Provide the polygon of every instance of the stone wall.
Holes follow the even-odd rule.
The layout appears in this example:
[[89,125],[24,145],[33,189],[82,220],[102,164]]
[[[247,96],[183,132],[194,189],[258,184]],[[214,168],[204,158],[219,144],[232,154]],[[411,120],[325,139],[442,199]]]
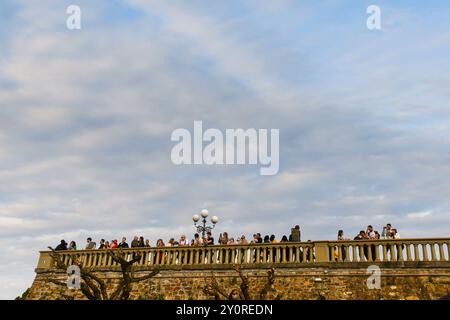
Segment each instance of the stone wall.
[[[275,269],[276,278],[273,288],[267,298],[272,299],[279,295],[283,299],[438,299],[450,293],[450,266],[440,267],[430,265],[423,265],[410,267],[404,266],[381,266],[381,289],[368,289],[367,280],[370,275],[366,273],[366,267],[356,265],[343,267],[329,265],[310,267],[286,267]],[[211,278],[211,270],[181,270],[163,270],[155,277],[134,285],[131,295],[131,299],[165,299],[169,300],[212,299],[214,298],[205,294],[202,289]],[[45,281],[44,278],[50,276],[65,282],[67,275],[54,270],[39,271],[28,294],[28,299],[62,299],[63,294],[75,295],[75,299],[84,299],[80,293]],[[248,269],[242,271],[249,277],[251,298],[258,299],[260,291],[267,282],[267,269]],[[238,289],[241,281],[236,271],[228,269],[213,270],[219,284],[229,292],[234,288]],[[105,270],[97,274],[103,278],[107,278],[108,286],[112,291],[120,276],[118,271]],[[144,270],[137,272],[137,276],[147,274]]]

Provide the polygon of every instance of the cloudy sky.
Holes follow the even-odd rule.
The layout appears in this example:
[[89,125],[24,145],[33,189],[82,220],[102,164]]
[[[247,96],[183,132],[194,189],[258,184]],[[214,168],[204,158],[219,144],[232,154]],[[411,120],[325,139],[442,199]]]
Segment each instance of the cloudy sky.
[[[450,8],[448,1],[310,1],[282,0],[208,1],[78,0],[0,1],[0,248],[0,298],[12,299],[31,285],[39,251],[63,239],[83,245],[86,237],[111,239],[142,234],[153,242],[186,233],[190,238],[194,231],[190,217],[205,207],[221,219],[214,233],[228,231],[233,236],[258,232],[283,236],[297,223],[302,227],[302,239],[333,239],[342,227],[350,238],[371,223],[379,230],[387,221],[397,226],[402,237],[448,237],[450,233]],[[273,176],[260,176],[258,166],[175,166],[170,159],[172,131],[177,128],[193,129],[193,120],[201,120],[206,128],[280,128],[280,172]],[[82,30],[66,29],[66,8],[75,3],[82,9]],[[381,6],[382,30],[366,29],[367,9],[372,3]]]

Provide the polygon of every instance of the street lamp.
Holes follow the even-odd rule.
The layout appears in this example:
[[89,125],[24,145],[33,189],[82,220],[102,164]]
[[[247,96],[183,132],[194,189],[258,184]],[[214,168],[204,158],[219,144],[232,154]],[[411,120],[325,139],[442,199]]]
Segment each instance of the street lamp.
[[[217,216],[212,216],[211,218],[212,226],[208,226],[206,225],[207,221],[206,218],[207,218],[209,214],[208,210],[204,209],[200,212],[200,215],[196,214],[194,214],[192,218],[194,222],[194,226],[197,228],[197,232],[202,234],[202,239],[206,238],[205,237],[205,233],[209,232],[214,228],[216,224],[219,220]],[[202,218],[203,218],[201,222],[203,224],[197,226],[197,222]]]

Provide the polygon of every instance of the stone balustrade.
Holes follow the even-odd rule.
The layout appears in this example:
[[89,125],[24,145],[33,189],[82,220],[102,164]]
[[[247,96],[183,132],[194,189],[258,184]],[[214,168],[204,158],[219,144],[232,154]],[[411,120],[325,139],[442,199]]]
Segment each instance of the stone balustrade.
[[[341,265],[350,264],[381,263],[434,262],[443,264],[448,267],[450,252],[450,238],[431,238],[427,239],[374,240],[364,241],[323,241],[290,243],[235,245],[219,245],[200,247],[179,246],[171,247],[156,247],[125,249],[123,251],[128,260],[140,255],[140,260],[134,264],[139,267],[156,267],[168,269],[187,268],[212,268],[221,266],[225,268],[235,264],[251,267],[273,267],[314,266],[322,263]],[[105,250],[92,250],[58,251],[64,262],[69,265],[76,259],[82,261],[84,267],[101,268],[111,269],[119,266]],[[43,271],[55,268],[55,263],[50,255],[51,251],[41,251],[37,271]]]

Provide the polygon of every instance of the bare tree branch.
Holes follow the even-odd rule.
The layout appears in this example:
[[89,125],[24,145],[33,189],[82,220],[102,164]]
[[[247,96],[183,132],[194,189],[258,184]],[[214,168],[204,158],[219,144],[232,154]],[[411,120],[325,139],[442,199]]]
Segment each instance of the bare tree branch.
[[131,280],[132,283],[143,281],[151,278],[157,275],[160,271],[159,269],[154,269],[150,274],[140,277],[133,277]]
[[[237,272],[241,280],[240,289],[241,290],[233,289],[227,294],[226,290],[218,285],[217,280],[213,272],[210,279],[202,290],[206,294],[214,296],[216,300],[220,298],[220,296],[224,297],[225,299],[232,300],[240,299],[245,300],[251,300],[249,292],[249,280],[248,276],[243,273],[240,265],[233,265],[234,270]],[[260,292],[260,299],[264,299],[269,291],[276,291],[273,286],[275,279],[275,271],[273,268],[268,271],[267,276],[267,282],[263,288]],[[281,296],[279,293],[276,298],[277,300],[281,298]]]
[[239,275],[241,279],[240,291],[241,289],[240,295],[241,299],[246,300],[250,300],[249,291],[248,293],[249,288],[249,284],[248,277],[244,275],[241,269],[240,265],[235,265],[233,266],[235,270]]
[[265,285],[260,292],[260,299],[262,299],[262,300],[266,298],[268,292],[275,289],[272,288],[275,280],[275,271],[272,267],[267,273],[267,281]]
[[[135,283],[149,279],[159,273],[159,269],[152,270],[150,274],[140,277],[133,277],[133,264],[139,261],[143,257],[139,254],[133,254],[133,258],[129,261],[125,258],[125,255],[122,249],[116,250],[107,249],[106,253],[108,257],[111,256],[113,260],[121,266],[122,278],[117,286],[111,295],[108,295],[106,282],[96,275],[93,268],[87,268],[83,267],[83,262],[78,259],[78,255],[69,253],[71,258],[72,265],[77,265],[80,269],[80,277],[81,275],[80,289],[84,296],[90,300],[115,300],[119,299],[124,300],[128,300],[132,289],[132,283]],[[49,255],[54,259],[57,269],[66,271],[69,266],[68,264],[64,263],[59,252],[50,247],[48,248],[52,251]],[[49,278],[45,280],[65,287],[66,283]]]

